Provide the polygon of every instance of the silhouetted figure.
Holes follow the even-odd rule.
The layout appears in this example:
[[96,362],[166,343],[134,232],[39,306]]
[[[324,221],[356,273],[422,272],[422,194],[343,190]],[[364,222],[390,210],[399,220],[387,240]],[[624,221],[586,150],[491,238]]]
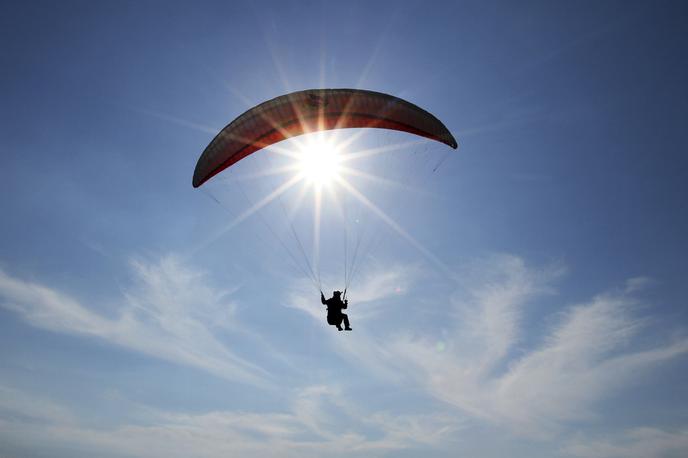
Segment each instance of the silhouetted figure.
[[342,331],[341,323],[344,322],[344,330],[352,331],[347,314],[341,312],[343,309],[347,309],[348,305],[348,300],[341,301],[341,291],[334,291],[332,298],[326,300],[323,293],[321,291],[321,300],[322,304],[326,305],[328,313],[327,316],[327,320],[328,324],[337,326],[338,331]]

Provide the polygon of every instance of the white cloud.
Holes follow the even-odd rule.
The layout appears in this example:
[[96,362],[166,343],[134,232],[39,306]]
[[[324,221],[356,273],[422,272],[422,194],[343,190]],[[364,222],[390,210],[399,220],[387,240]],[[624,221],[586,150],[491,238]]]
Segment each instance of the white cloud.
[[[380,311],[381,301],[391,297],[401,297],[408,292],[419,276],[419,269],[415,266],[409,265],[393,264],[391,265],[377,265],[361,273],[354,289],[348,293],[348,297],[355,308],[356,320],[364,320],[369,318]],[[325,309],[320,303],[320,299],[309,281],[303,279],[292,288],[288,305],[304,312],[319,321],[324,319]],[[324,284],[338,284],[334,279],[325,279]],[[326,298],[331,296],[331,291],[324,291]]]
[[302,311],[314,320],[320,346],[325,347],[357,368],[394,384],[404,383],[403,375],[395,364],[395,355],[386,350],[388,335],[380,330],[382,319],[384,323],[389,322],[391,317],[404,320],[398,300],[404,297],[418,281],[422,274],[421,270],[415,265],[390,264],[390,265],[377,264],[362,272],[355,287],[351,292],[348,314],[354,331],[350,337],[340,335],[335,328],[327,325],[325,307],[321,305],[320,299],[310,283],[304,279],[294,285],[289,296],[288,306]]
[[33,394],[30,395],[23,391],[15,389],[11,387],[0,385],[0,420],[5,416],[19,414],[24,422],[30,423],[37,422],[48,422],[58,424],[71,424],[75,422],[76,418],[68,409],[47,399]]
[[0,305],[18,313],[32,325],[55,331],[97,335],[104,334],[110,327],[109,321],[90,311],[70,297],[57,291],[33,282],[27,282],[11,277],[0,270],[0,295],[3,299]]
[[673,432],[647,427],[631,429],[613,437],[601,440],[579,439],[571,442],[562,449],[562,455],[583,458],[684,458],[688,452],[688,429],[683,429]]
[[443,351],[437,351],[437,344],[429,339],[402,336],[392,343],[397,358],[403,358],[420,383],[434,396],[464,411],[519,432],[537,436],[550,432],[568,421],[584,419],[595,414],[594,405],[613,389],[619,388],[656,364],[688,352],[688,340],[680,340],[644,350],[633,349],[631,343],[643,328],[645,321],[634,315],[636,300],[626,292],[600,295],[589,302],[569,308],[539,346],[527,350],[518,348],[524,306],[542,293],[551,291],[551,280],[562,272],[559,268],[549,271],[533,271],[517,258],[499,258],[494,266],[501,275],[501,280],[483,282],[472,289],[472,300],[467,303],[457,301],[454,305],[463,320],[456,323],[455,332],[443,342]]
[[360,282],[356,286],[354,291],[357,304],[365,304],[381,300],[390,297],[399,297],[407,293],[416,281],[420,274],[418,266],[408,265],[395,264],[383,266],[379,265],[361,274]]
[[[443,443],[459,427],[450,416],[436,414],[418,415],[396,415],[380,412],[371,415],[342,396],[340,390],[319,386],[312,386],[295,391],[292,408],[284,412],[257,413],[233,411],[220,411],[197,414],[185,414],[147,409],[147,424],[127,424],[106,428],[93,428],[70,421],[66,422],[53,415],[44,415],[45,423],[28,422],[18,415],[0,415],[0,423],[3,427],[0,434],[9,444],[26,443],[29,438],[46,449],[53,450],[68,447],[70,457],[101,455],[106,450],[109,456],[153,456],[214,458],[219,457],[262,457],[381,456],[390,451]],[[15,402],[15,413],[25,410],[25,406]],[[355,415],[358,422],[346,422],[347,417]],[[19,399],[30,399],[24,393]]]
[[37,283],[15,278],[0,270],[0,305],[17,313],[34,326],[57,332],[95,337],[123,347],[173,362],[198,368],[230,380],[237,380],[263,385],[270,377],[266,371],[239,356],[216,337],[217,332],[235,336],[243,333],[234,328],[233,305],[226,297],[231,291],[212,288],[203,274],[182,265],[175,257],[166,257],[153,265],[139,260],[131,261],[137,284],[124,290],[120,300],[116,318],[110,319],[92,311],[73,297]]
[[[660,363],[688,353],[688,338],[671,341],[648,348],[639,348],[638,341],[646,330],[647,320],[640,315],[636,293],[651,282],[643,278],[632,279],[618,292],[601,294],[584,303],[568,307],[540,305],[540,309],[552,310],[550,315],[534,326],[524,323],[529,306],[537,300],[550,302],[557,297],[554,282],[565,272],[560,264],[541,269],[532,269],[522,259],[512,256],[497,256],[465,273],[465,288],[455,295],[443,321],[426,333],[411,317],[404,327],[381,335],[379,328],[374,330],[362,327],[354,339],[329,339],[333,348],[353,365],[366,367],[370,372],[399,385],[408,385],[413,380],[420,391],[453,406],[460,412],[532,437],[546,437],[570,422],[595,418],[597,403],[614,390],[633,382]],[[540,335],[524,335],[536,328]]]
[[[382,455],[390,451],[420,447],[446,448],[460,438],[457,433],[469,419],[533,437],[550,439],[569,423],[599,418],[598,403],[658,364],[688,353],[688,340],[681,338],[647,347],[639,343],[649,330],[637,292],[652,282],[643,278],[632,279],[614,292],[600,294],[582,303],[564,306],[551,303],[557,299],[555,283],[564,271],[559,264],[536,270],[515,256],[498,256],[464,271],[465,286],[449,298],[429,296],[438,303],[436,316],[417,306],[411,285],[427,286],[419,281],[421,273],[416,267],[393,266],[387,271],[374,269],[362,278],[351,313],[354,333],[338,333],[324,323],[325,313],[306,283],[293,291],[291,305],[307,313],[313,320],[308,326],[328,362],[311,361],[317,369],[304,387],[304,379],[291,378],[283,398],[289,401],[284,411],[264,412],[221,411],[187,415],[154,410],[152,421],[99,430],[61,419],[65,411],[47,415],[43,425],[0,415],[3,431],[43,437],[46,442],[76,443],[90,450],[112,449],[115,455],[148,456],[153,449],[160,456],[281,456]],[[88,309],[72,297],[36,283],[20,280],[0,271],[0,303],[36,326],[59,332],[92,336],[141,352],[208,371],[231,380],[263,380],[272,378],[240,356],[215,334],[237,336],[236,319],[227,291],[211,287],[203,275],[184,267],[172,257],[155,264],[133,261],[136,284],[126,289],[116,318],[107,318]],[[375,410],[375,398],[355,402],[344,394],[352,377],[339,377],[337,387],[329,383],[335,367],[343,365],[341,375],[353,367],[369,381],[382,381],[387,394],[402,388],[425,404],[422,413],[405,404],[393,412]],[[570,442],[564,452],[576,456],[604,456],[605,447],[632,447],[634,435],[616,441]],[[367,309],[384,311],[406,310],[390,327],[359,313]],[[533,327],[529,306],[552,311]],[[658,433],[652,437],[660,447],[683,440],[674,434],[670,440]],[[30,406],[21,396],[8,392],[19,404]],[[5,402],[0,408],[17,410],[17,405]],[[420,324],[421,319],[437,320],[430,326]],[[293,356],[284,349],[279,355]]]

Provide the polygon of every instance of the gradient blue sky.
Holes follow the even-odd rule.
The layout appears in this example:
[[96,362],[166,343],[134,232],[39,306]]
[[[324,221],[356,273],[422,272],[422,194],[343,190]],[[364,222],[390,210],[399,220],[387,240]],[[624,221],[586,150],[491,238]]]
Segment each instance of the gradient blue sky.
[[[260,457],[269,456],[678,457],[688,455],[688,314],[686,310],[688,161],[686,157],[688,7],[683,2],[4,2],[0,6],[0,455],[10,457]],[[317,294],[266,227],[265,220],[294,248],[275,202],[225,231],[231,221],[289,177],[246,178],[273,167],[279,155],[265,150],[199,189],[190,187],[195,161],[217,131],[250,106],[289,91],[319,87],[362,87],[404,97],[439,116],[460,141],[458,153],[426,141],[361,160],[359,167],[397,184],[352,177],[352,182],[396,222],[407,238],[351,197],[345,201],[360,223],[352,230],[373,242],[350,289],[352,334],[327,326]],[[323,214],[321,273],[325,291],[342,287],[341,222],[326,199]],[[350,149],[395,145],[409,136],[368,131]],[[294,222],[310,254],[312,199],[310,189]],[[295,204],[296,192],[283,195],[286,206]]]

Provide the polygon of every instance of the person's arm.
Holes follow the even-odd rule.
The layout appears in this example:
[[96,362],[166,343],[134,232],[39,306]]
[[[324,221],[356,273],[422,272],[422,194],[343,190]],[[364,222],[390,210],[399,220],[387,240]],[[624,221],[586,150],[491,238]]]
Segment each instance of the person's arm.
[[348,300],[344,300],[343,303],[344,304],[343,308],[346,309],[347,309],[348,305]]
[[321,301],[323,305],[326,305],[326,301],[323,293],[321,291]]

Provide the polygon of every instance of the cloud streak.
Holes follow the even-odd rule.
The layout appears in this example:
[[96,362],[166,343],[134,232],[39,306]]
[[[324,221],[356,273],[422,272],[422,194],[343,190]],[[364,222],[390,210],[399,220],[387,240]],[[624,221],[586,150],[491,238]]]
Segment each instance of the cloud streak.
[[226,299],[230,291],[212,288],[203,274],[182,265],[175,257],[167,257],[154,264],[135,259],[131,263],[136,283],[123,291],[115,318],[108,318],[94,312],[71,296],[38,283],[15,278],[0,270],[0,305],[16,313],[33,326],[56,332],[95,338],[154,357],[200,369],[229,380],[265,385],[271,377],[267,371],[246,360],[230,349],[217,336],[238,338],[243,336],[235,327],[234,305]]
[[684,428],[674,432],[650,427],[641,427],[627,430],[613,437],[601,440],[580,440],[572,441],[562,448],[562,454],[567,457],[590,458],[679,458],[684,457],[688,448],[688,429]]
[[[311,386],[296,390],[291,407],[283,412],[256,413],[237,411],[217,411],[198,414],[192,414],[146,409],[147,424],[128,423],[106,428],[94,428],[66,420],[52,412],[68,410],[63,407],[50,405],[43,416],[38,411],[30,421],[24,416],[17,414],[26,410],[29,396],[16,390],[10,391],[21,394],[8,410],[0,410],[1,437],[5,436],[6,444],[19,444],[30,439],[51,450],[52,457],[63,446],[70,451],[63,456],[101,456],[105,450],[109,456],[155,456],[183,457],[194,456],[202,458],[252,456],[297,457],[343,456],[379,456],[398,450],[419,447],[435,446],[444,442],[461,426],[449,416],[437,414],[417,415],[393,415],[382,412],[373,414],[352,406],[351,400],[344,398],[339,389],[320,386]],[[358,422],[346,422],[352,415],[357,417]],[[34,402],[28,402],[29,409],[36,410]],[[10,390],[0,386],[0,393]]]
[[[466,287],[456,292],[442,322],[424,332],[411,314],[406,325],[383,335],[364,328],[357,339],[333,339],[331,343],[339,353],[353,365],[369,367],[371,372],[400,385],[412,382],[422,392],[456,408],[457,412],[532,438],[550,437],[572,422],[595,419],[599,414],[596,406],[612,392],[629,384],[658,365],[688,354],[688,339],[681,338],[648,347],[639,344],[648,329],[648,319],[640,315],[639,291],[652,282],[645,278],[630,279],[626,286],[617,291],[600,294],[583,303],[562,307],[551,303],[557,298],[555,283],[566,271],[558,264],[539,269],[533,268],[517,257],[503,254],[466,271]],[[525,321],[535,303],[544,303],[539,308],[554,311],[534,325]]]
[[423,339],[399,338],[393,344],[398,358],[403,358],[416,374],[419,381],[434,396],[466,412],[525,434],[536,436],[553,432],[564,423],[589,418],[595,414],[594,404],[614,389],[619,388],[660,363],[688,353],[688,340],[684,339],[645,349],[636,348],[631,344],[644,328],[645,320],[634,313],[638,301],[631,294],[637,289],[629,288],[623,292],[602,294],[585,303],[570,307],[560,314],[560,319],[546,334],[543,342],[528,349],[519,347],[519,334],[525,306],[542,294],[552,290],[551,282],[562,272],[558,269],[536,272],[515,257],[497,259],[495,268],[503,273],[502,282],[487,281],[474,288],[469,302],[454,301],[455,311],[465,319],[456,324],[455,331],[444,344],[445,351],[438,352],[434,344]]
[[[84,425],[68,409],[47,401],[43,417],[40,405],[18,390],[1,386],[0,393],[10,400],[0,404],[1,429],[18,437],[41,437],[45,443],[78,444],[84,450],[112,450],[113,456],[145,456],[152,449],[169,456],[297,456],[380,455],[408,449],[447,449],[462,439],[461,429],[481,425],[541,440],[551,440],[578,422],[594,422],[603,417],[599,404],[658,365],[688,354],[688,340],[682,337],[645,344],[651,322],[644,316],[640,293],[653,282],[644,278],[631,279],[622,287],[571,305],[559,305],[556,284],[566,271],[560,264],[534,268],[519,257],[503,255],[473,265],[463,271],[464,284],[447,299],[425,280],[426,273],[414,266],[392,265],[385,269],[372,269],[362,276],[351,310],[355,333],[337,333],[324,323],[325,315],[305,281],[292,291],[290,306],[306,313],[304,327],[316,333],[317,350],[309,356],[309,368],[299,368],[279,390],[283,407],[257,412],[227,410],[187,413],[148,409],[145,421],[124,423],[98,430]],[[51,331],[96,338],[145,354],[206,371],[229,380],[261,384],[259,388],[274,388],[272,375],[241,356],[241,339],[259,339],[240,330],[230,291],[212,287],[205,276],[169,256],[155,263],[132,260],[135,283],[124,289],[115,317],[109,318],[85,306],[74,297],[35,282],[18,279],[0,270],[0,304],[33,325]],[[635,447],[642,437],[655,444],[647,456],[669,455],[680,448],[685,435],[644,427],[627,434],[598,441],[567,441],[559,450],[563,456],[626,456],[621,451]],[[348,393],[361,378],[371,382],[364,387],[387,397],[376,407],[375,397],[360,402]],[[281,348],[271,357],[283,362],[300,360],[289,348]],[[437,305],[435,312],[417,304],[419,296]],[[12,414],[26,408],[27,416]],[[409,397],[422,403],[405,403]],[[389,412],[389,402],[399,407]]]

